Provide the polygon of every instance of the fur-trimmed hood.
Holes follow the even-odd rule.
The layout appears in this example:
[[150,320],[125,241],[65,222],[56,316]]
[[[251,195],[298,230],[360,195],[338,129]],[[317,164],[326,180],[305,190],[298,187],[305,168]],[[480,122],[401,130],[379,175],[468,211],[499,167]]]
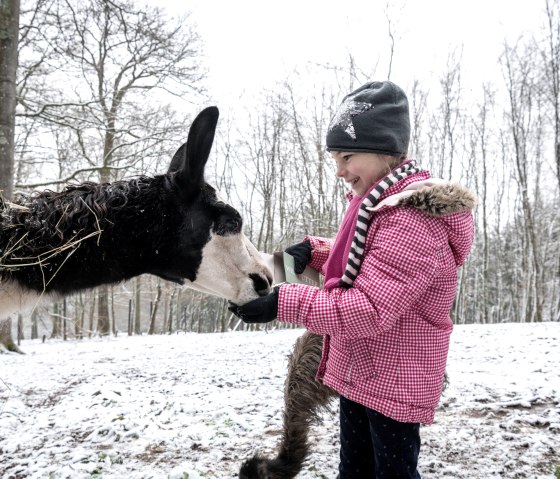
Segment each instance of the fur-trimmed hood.
[[465,187],[457,183],[450,183],[444,182],[430,186],[426,186],[413,192],[410,196],[402,198],[398,204],[402,206],[412,206],[422,211],[431,216],[439,217],[465,211],[473,211],[477,203],[477,196]]
[[[396,206],[413,208],[433,218],[438,218],[447,228],[450,246],[454,254],[456,263],[459,266],[463,264],[470,252],[471,244],[463,241],[466,224],[472,225],[472,212],[476,207],[478,200],[477,196],[467,188],[458,183],[432,177],[428,171],[425,170],[403,179],[386,190],[376,205],[365,209],[371,212],[380,212]],[[354,198],[353,192],[349,191],[346,196],[350,202]]]
[[[439,219],[446,228],[449,242],[457,265],[463,265],[470,251],[471,243],[465,241],[465,227],[472,227],[472,213],[477,203],[477,196],[467,188],[459,184],[435,178],[427,178],[419,179],[414,176],[405,179],[402,186],[398,184],[388,191],[389,195],[372,208],[372,211],[380,211],[386,208],[395,206],[406,207],[411,207],[431,217]],[[426,175],[425,171],[418,175]]]
[[475,194],[465,187],[457,183],[448,182],[440,179],[430,178],[431,179],[415,181],[410,183],[400,191],[387,197],[378,203],[372,210],[379,210],[387,206],[408,206],[413,207],[431,216],[440,217],[466,211],[473,211],[477,203],[477,198]]

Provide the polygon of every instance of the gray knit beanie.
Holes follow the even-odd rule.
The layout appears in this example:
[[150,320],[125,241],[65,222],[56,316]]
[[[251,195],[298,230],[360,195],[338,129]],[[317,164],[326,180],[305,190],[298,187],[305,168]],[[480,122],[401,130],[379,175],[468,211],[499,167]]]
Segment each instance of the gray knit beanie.
[[408,150],[410,135],[410,125],[408,101],[406,95],[401,88],[389,81],[374,81],[366,84],[346,96],[330,123],[327,135],[326,142],[328,151],[368,152],[379,153],[397,157],[405,156]]

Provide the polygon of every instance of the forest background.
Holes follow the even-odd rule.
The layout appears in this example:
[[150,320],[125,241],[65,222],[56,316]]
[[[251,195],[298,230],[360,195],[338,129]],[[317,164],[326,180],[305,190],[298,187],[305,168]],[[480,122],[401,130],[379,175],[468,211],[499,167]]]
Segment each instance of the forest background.
[[[560,0],[531,1],[539,27],[500,39],[494,65],[481,80],[474,79],[460,43],[453,47],[442,41],[440,50],[426,53],[446,57],[440,71],[407,69],[412,61],[401,46],[410,40],[399,22],[405,5],[385,4],[380,7],[369,59],[353,53],[351,37],[343,57],[314,57],[303,47],[309,59],[261,86],[252,82],[241,94],[237,89],[227,101],[217,90],[212,62],[205,52],[205,38],[188,9],[183,15],[148,4],[119,0],[23,0],[20,6],[16,100],[16,136],[11,185],[15,194],[48,188],[58,191],[71,182],[107,181],[165,172],[173,152],[185,139],[190,121],[205,104],[224,105],[206,179],[244,216],[246,233],[260,251],[273,252],[301,240],[306,233],[334,237],[345,208],[345,185],[334,177],[334,165],[323,144],[328,123],[342,96],[370,79],[392,79],[409,94],[412,125],[410,154],[437,177],[449,178],[469,186],[480,197],[476,215],[476,241],[470,258],[459,274],[459,288],[452,315],[456,324],[559,321],[560,315]],[[120,284],[83,292],[1,323],[18,338],[69,337],[114,334],[170,333],[178,330],[204,332],[240,330],[248,327],[230,315],[225,301],[194,292],[148,275]],[[240,51],[231,61],[222,94],[240,77],[250,52]],[[265,67],[266,44],[250,61]],[[325,37],[338,34],[326,26]],[[473,36],[486,33],[472,26]],[[286,13],[285,21],[302,15]],[[251,35],[241,29],[232,35]],[[291,25],[284,24],[287,37]]]

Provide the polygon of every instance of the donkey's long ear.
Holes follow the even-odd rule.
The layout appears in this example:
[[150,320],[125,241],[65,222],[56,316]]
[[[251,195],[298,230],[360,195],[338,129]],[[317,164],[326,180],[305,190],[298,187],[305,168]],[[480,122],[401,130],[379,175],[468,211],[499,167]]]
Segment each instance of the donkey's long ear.
[[180,147],[174,155],[168,171],[177,173],[176,177],[177,181],[187,187],[193,187],[202,184],[203,180],[205,165],[208,159],[212,146],[217,123],[219,115],[219,111],[217,107],[213,106],[205,109],[196,117],[191,126],[188,137],[187,142]]

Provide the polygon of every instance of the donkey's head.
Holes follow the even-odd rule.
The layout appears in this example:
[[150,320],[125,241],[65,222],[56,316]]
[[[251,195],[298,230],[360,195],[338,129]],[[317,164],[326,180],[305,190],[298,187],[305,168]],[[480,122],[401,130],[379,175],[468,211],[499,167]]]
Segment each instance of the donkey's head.
[[240,305],[269,292],[272,280],[272,275],[256,249],[242,232],[242,218],[234,208],[219,199],[213,187],[204,181],[204,170],[212,146],[219,113],[217,107],[209,107],[202,111],[195,119],[190,129],[187,142],[178,149],[173,158],[167,174],[168,184],[177,200],[177,212],[181,219],[172,254],[160,255],[160,260],[151,272],[165,279],[182,283],[184,278],[191,288],[223,297]]
[[121,281],[145,273],[149,273],[223,297],[238,304],[242,304],[269,292],[272,277],[259,254],[242,232],[242,219],[236,210],[218,199],[215,190],[204,181],[204,168],[210,153],[218,117],[218,108],[212,107],[201,112],[192,124],[187,141],[176,153],[166,174],[104,184],[86,183],[67,187],[61,192],[44,191],[20,200],[22,204],[0,207],[0,313],[20,309],[37,295],[65,295],[78,290]]

